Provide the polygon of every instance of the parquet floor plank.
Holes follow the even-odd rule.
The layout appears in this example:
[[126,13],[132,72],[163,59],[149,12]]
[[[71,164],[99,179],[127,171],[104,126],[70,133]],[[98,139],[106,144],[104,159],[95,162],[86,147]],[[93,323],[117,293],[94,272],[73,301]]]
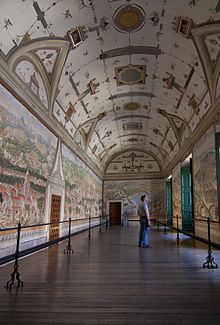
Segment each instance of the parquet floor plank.
[[[100,234],[97,229],[92,231],[92,238],[89,242],[85,233],[71,239],[75,253],[69,256],[62,254],[67,242],[65,242],[19,260],[19,270],[24,284],[23,288],[7,290],[4,286],[13,269],[13,263],[0,268],[0,325],[6,325],[18,324],[45,325],[55,324],[60,325],[70,324],[85,325],[146,325],[150,324],[163,325],[220,324],[220,268],[211,270],[201,268],[207,255],[207,247],[184,236],[180,247],[175,245],[175,233],[159,231],[152,228],[150,238],[152,248],[146,249],[137,247],[138,225],[134,225],[127,227],[114,226]],[[212,250],[215,261],[220,266],[220,251]]]

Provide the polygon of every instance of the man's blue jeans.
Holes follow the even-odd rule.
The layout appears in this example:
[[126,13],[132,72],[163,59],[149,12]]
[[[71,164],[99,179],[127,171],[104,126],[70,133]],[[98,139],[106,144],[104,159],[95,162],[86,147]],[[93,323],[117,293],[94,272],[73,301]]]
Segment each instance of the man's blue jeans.
[[140,224],[139,241],[139,247],[145,247],[149,245],[149,236],[150,226],[146,227],[145,225],[141,224]]

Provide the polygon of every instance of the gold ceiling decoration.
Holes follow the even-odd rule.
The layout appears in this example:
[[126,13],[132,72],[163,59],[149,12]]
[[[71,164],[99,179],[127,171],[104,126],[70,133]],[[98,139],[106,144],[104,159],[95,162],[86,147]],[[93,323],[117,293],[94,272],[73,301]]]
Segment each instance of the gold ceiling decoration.
[[145,22],[145,12],[140,6],[132,4],[134,5],[124,5],[118,8],[115,12],[113,16],[114,26],[118,31],[123,32],[134,32],[142,28]]
[[131,101],[129,102],[124,105],[124,108],[127,110],[135,110],[140,108],[140,104],[136,102]]
[[115,76],[117,83],[118,86],[125,85],[144,84],[145,84],[146,70],[146,66],[144,65],[132,65],[130,64],[126,66],[121,66],[117,68],[115,68]]

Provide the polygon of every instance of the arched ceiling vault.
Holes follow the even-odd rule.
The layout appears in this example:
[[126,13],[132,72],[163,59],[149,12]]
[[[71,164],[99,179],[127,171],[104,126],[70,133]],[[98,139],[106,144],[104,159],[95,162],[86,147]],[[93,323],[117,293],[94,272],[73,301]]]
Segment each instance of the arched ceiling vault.
[[173,164],[190,148],[190,144],[213,118],[220,95],[220,0],[184,0],[180,1],[166,0],[133,1],[117,0],[40,0],[36,1],[20,0],[15,11],[15,1],[2,0],[0,18],[0,77],[5,86],[17,93],[30,110],[36,115],[94,170],[102,175],[115,173],[140,173],[141,169],[133,166],[146,165],[144,171],[153,175],[166,175]]

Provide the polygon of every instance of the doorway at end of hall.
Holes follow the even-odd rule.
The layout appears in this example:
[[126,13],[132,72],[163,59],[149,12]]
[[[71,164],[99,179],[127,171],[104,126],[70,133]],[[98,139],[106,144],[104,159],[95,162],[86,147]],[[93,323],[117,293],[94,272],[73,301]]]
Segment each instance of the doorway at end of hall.
[[121,225],[121,202],[109,202],[109,220],[111,225]]

